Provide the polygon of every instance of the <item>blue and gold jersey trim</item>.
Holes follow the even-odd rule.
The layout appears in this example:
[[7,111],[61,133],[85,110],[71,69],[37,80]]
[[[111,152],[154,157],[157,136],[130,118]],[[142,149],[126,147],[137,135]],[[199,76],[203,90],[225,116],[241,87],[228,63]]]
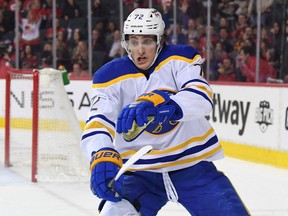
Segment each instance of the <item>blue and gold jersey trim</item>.
[[[192,143],[204,141],[206,139],[214,133],[214,129],[212,127],[202,136],[194,137],[176,146],[171,147],[164,150],[152,150],[146,155],[163,155],[175,152],[176,151],[183,149],[186,149],[184,148]],[[132,150],[128,151],[121,153],[122,158],[127,159],[128,157],[128,159],[134,154],[138,151],[136,150]]]
[[[213,128],[211,128],[202,136],[194,137],[176,146],[163,150],[152,150],[141,159],[136,162],[130,169],[130,171],[143,170],[156,170],[168,168],[170,169],[176,166],[184,167],[202,160],[211,156],[222,150],[222,148],[215,133]],[[137,150],[131,150],[121,154],[124,162],[126,162]]]
[[105,88],[122,81],[125,80],[138,78],[145,77],[145,75],[139,72],[140,73],[133,74],[129,74],[121,76],[107,82],[103,83],[98,83],[92,84],[92,88]]
[[[139,71],[139,70],[127,56],[122,58],[116,59],[103,66],[100,70],[95,73],[92,86],[94,88],[105,88],[125,80],[141,78],[145,77],[145,75]],[[191,64],[199,62],[202,58],[196,50],[191,47],[187,46],[166,46],[161,52],[157,60],[154,65],[149,69],[149,73],[154,73],[158,71],[165,65],[169,62],[174,60],[181,61]]]
[[106,118],[104,115],[93,115],[95,116],[91,116],[86,122],[86,124],[84,128],[84,132],[82,137],[82,141],[83,140],[87,138],[96,134],[103,134],[109,136],[112,142],[115,137],[115,123]]
[[144,166],[146,167],[133,168],[127,169],[130,171],[150,170],[152,170],[161,169],[169,167],[184,165],[187,164],[192,164],[198,162],[215,154],[221,150],[222,150],[222,147],[219,145],[212,149],[213,150],[208,151],[205,153],[198,156],[191,157],[184,159],[171,162],[163,163],[158,165]]

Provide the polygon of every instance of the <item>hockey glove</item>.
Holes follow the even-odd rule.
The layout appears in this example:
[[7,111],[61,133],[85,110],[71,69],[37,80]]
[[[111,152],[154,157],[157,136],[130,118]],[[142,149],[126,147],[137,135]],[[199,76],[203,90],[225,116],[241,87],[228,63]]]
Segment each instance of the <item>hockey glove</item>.
[[[144,94],[137,98],[135,102],[125,107],[120,114],[118,118],[117,125],[116,129],[118,133],[126,133],[131,132],[136,122],[137,126],[141,128],[146,128],[150,122],[166,123],[172,120],[178,120],[182,118],[183,114],[181,109],[179,105],[174,101],[170,97],[166,92],[159,90],[154,90],[154,91]],[[153,115],[153,119],[149,118]]]
[[120,177],[114,184],[112,188],[108,187],[108,185],[113,178],[115,177],[119,170],[122,165],[122,159],[119,153],[115,150],[111,148],[103,148],[96,152],[93,152],[91,160],[90,165],[91,174],[90,187],[94,195],[98,196],[100,198],[114,202],[121,201],[122,197],[122,190],[123,176]]

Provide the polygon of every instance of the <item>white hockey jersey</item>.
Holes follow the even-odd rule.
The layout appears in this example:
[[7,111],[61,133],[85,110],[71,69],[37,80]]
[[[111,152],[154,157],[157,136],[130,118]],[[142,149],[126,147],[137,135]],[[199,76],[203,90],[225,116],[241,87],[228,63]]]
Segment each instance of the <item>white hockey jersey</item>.
[[[146,145],[153,145],[153,150],[144,156],[131,167],[130,171],[141,170],[145,170],[155,172],[166,172],[185,168],[193,165],[203,160],[212,161],[223,157],[223,152],[213,128],[205,117],[213,110],[213,92],[206,80],[201,75],[201,68],[202,58],[195,49],[189,46],[179,45],[165,45],[154,64],[149,70],[149,76],[145,76],[134,64],[127,56],[122,58],[116,59],[106,64],[95,73],[93,81],[93,87],[95,95],[92,99],[91,107],[82,138],[81,147],[85,154],[90,157],[92,152],[104,147],[111,147],[116,149],[121,155],[124,162],[130,158],[137,150]],[[183,114],[183,118],[176,122],[170,122],[166,124],[151,123],[139,137],[130,142],[124,140],[122,134],[118,134],[115,129],[118,116],[123,108],[134,101],[142,94],[156,89],[165,90],[175,93],[170,97],[182,108]]]

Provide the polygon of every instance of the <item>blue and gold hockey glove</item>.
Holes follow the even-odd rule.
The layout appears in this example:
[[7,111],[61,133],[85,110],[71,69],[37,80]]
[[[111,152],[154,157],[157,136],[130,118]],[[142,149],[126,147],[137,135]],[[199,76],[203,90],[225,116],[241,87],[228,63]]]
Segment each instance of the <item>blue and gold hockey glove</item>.
[[122,165],[122,159],[120,155],[117,151],[112,148],[103,148],[96,152],[93,152],[90,164],[91,176],[90,183],[90,187],[94,195],[98,196],[100,198],[114,202],[121,201],[122,197],[122,191],[123,175],[114,183],[112,189],[108,185],[113,178],[115,177],[119,170]]
[[[126,133],[131,132],[131,129],[136,128],[144,128],[152,121],[151,116],[153,117],[153,122],[164,123],[181,119],[183,115],[182,110],[178,104],[170,98],[169,94],[163,91],[159,90],[154,90],[154,91],[146,93],[137,98],[135,102],[125,107],[121,112],[118,118],[116,129],[117,133]],[[135,122],[138,125],[135,127]],[[141,133],[143,130],[141,129]]]

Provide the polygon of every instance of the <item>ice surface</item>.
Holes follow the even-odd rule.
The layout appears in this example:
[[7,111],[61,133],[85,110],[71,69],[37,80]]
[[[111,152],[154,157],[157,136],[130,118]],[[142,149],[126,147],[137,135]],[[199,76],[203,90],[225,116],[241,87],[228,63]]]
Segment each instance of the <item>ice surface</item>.
[[[97,210],[99,201],[92,193],[89,188],[89,182],[72,182],[66,183],[62,182],[38,183],[31,183],[29,169],[4,168],[3,156],[4,144],[3,140],[0,141],[0,152],[2,156],[0,158],[0,216],[94,216],[99,214]],[[288,216],[288,169],[281,169],[270,166],[258,164],[227,157],[226,158],[215,162],[216,166],[228,176],[249,210],[253,216]],[[183,207],[174,203],[169,203],[159,212],[158,216],[188,216]],[[0,134],[3,138],[3,129]]]
[[[91,216],[98,215],[97,209],[99,201],[90,191],[88,182],[52,183],[32,183],[30,179],[11,169],[4,168],[3,163],[0,167],[0,216],[21,216],[25,215],[34,216]],[[288,170],[248,162],[226,157],[226,158],[216,162],[217,167],[221,170],[225,172],[232,182],[253,216],[288,216]],[[173,203],[169,203],[157,214],[160,216],[188,216],[183,207]]]

